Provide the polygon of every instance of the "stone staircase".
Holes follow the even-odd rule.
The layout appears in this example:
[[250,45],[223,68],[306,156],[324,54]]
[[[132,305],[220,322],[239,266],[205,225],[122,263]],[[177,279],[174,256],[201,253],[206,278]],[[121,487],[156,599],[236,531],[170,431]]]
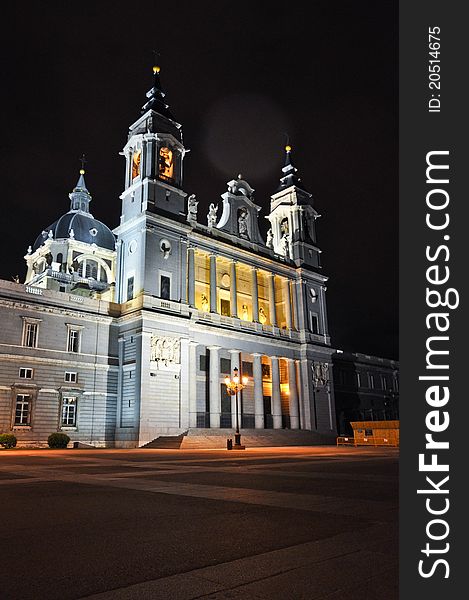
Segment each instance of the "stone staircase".
[[161,449],[180,449],[183,442],[184,438],[187,434],[187,431],[181,434],[170,436],[160,436],[156,438],[148,443],[142,446],[142,448]]
[[[302,430],[267,430],[241,429],[242,443],[246,448],[255,447],[305,446],[333,444],[335,445],[336,439],[334,435],[329,436],[318,434],[314,432]],[[181,444],[181,449],[226,449],[226,443],[228,438],[234,439],[234,429],[189,429]]]

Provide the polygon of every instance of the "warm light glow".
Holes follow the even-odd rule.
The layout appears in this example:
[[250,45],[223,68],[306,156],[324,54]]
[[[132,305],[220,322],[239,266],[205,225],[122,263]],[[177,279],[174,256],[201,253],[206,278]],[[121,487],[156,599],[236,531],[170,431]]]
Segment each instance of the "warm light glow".
[[233,379],[234,383],[237,385],[239,382],[239,378],[238,376],[234,376]]
[[289,145],[285,146],[286,153],[287,152],[291,152],[292,149],[290,145]]
[[248,377],[244,376],[242,379],[243,386],[244,385],[246,386],[247,385],[249,380],[248,381]]
[[227,376],[224,381],[225,381],[225,385],[228,386],[229,386],[230,382],[230,378]]
[[133,153],[132,160],[132,179],[134,179],[138,176],[140,175],[141,150],[138,150]]
[[153,65],[153,73],[155,74],[160,72],[160,67],[155,65],[154,67]]
[[84,169],[80,169],[80,174],[83,175],[85,174],[85,170]]
[[167,147],[161,147],[159,151],[159,158],[160,156],[159,165],[159,174],[160,178],[168,180],[173,180],[174,176],[174,167],[173,154],[172,150]]

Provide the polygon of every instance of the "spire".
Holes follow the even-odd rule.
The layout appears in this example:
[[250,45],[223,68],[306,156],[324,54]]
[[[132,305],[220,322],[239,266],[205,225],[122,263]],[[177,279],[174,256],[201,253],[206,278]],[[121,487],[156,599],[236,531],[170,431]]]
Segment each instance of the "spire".
[[300,185],[301,179],[296,175],[297,169],[293,164],[291,158],[291,154],[292,148],[288,143],[285,147],[285,163],[282,169],[284,175],[280,179],[280,185],[276,191],[280,191],[292,186],[295,186],[304,189],[302,185]]
[[75,187],[69,195],[71,201],[70,210],[76,211],[80,210],[84,212],[89,213],[89,203],[91,200],[91,196],[89,192],[86,187],[84,176],[85,172],[84,166],[86,162],[84,153],[80,159],[82,166],[79,172],[79,178]]
[[[145,94],[148,100],[142,108],[142,114],[150,110],[152,110],[157,113],[174,121],[175,119],[169,110],[169,106],[165,101],[165,93],[162,87],[159,74],[160,72],[160,67],[156,63],[153,67],[153,87]],[[157,54],[155,51],[155,58]]]

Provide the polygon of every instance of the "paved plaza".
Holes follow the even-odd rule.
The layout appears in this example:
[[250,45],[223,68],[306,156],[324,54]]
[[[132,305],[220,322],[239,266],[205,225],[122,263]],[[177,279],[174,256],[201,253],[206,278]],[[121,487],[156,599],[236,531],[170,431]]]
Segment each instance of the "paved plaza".
[[109,600],[148,599],[189,600],[200,598],[211,600],[396,600],[398,596],[397,543],[398,497],[398,453],[397,449],[316,447],[312,448],[262,448],[239,451],[107,450],[17,450],[0,452],[0,500],[2,508],[0,586],[2,600],[63,600],[76,599]]

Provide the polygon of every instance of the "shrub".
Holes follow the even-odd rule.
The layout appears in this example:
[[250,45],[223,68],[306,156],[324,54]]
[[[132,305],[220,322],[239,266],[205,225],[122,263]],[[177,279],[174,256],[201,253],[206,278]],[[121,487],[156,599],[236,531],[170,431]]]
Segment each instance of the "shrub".
[[7,449],[15,447],[17,444],[17,439],[15,435],[11,434],[0,434],[0,445]]
[[66,434],[57,432],[58,433],[52,433],[48,438],[48,444],[50,448],[66,448],[70,441],[70,437]]

